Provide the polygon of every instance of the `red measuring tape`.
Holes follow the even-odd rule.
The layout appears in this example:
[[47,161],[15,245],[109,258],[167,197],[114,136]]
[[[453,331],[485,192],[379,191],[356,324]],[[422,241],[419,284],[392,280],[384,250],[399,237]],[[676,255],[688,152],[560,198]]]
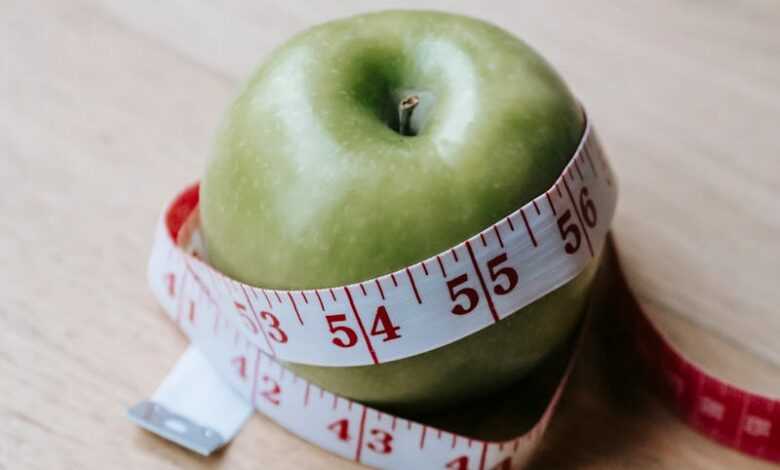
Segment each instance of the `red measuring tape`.
[[[164,309],[193,343],[152,399],[133,406],[129,415],[139,424],[190,449],[206,454],[228,442],[255,408],[302,437],[334,453],[364,464],[383,468],[508,469],[522,466],[533,453],[554,411],[576,357],[576,346],[544,411],[530,431],[511,440],[496,442],[476,439],[394,416],[333,394],[294,375],[277,361],[337,366],[375,364],[404,358],[440,347],[486,328],[574,278],[604,248],[616,201],[614,178],[589,125],[578,150],[552,189],[486,230],[444,253],[391,274],[350,286],[308,291],[276,291],[249,286],[228,278],[207,265],[198,229],[198,185],[186,189],[167,208],[158,230],[149,270],[151,286]],[[697,430],[741,452],[780,462],[780,407],[777,400],[750,393],[707,374],[676,351],[636,305],[624,305],[623,310],[631,323],[634,342],[662,396]],[[370,327],[378,322],[385,326],[381,330]]]

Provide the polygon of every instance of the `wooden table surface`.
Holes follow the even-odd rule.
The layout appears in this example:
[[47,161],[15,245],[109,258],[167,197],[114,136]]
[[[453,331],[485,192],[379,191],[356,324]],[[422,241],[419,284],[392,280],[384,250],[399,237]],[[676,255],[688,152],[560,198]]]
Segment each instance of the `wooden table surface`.
[[[150,394],[185,347],[185,341],[159,311],[143,277],[152,234],[163,201],[200,174],[218,118],[241,80],[275,46],[308,25],[367,9],[364,2],[244,1],[3,0],[0,4],[0,345],[0,469],[207,468],[331,469],[355,466],[297,439],[261,416],[253,417],[231,447],[213,458],[201,459],[138,429],[124,417],[129,405]],[[648,1],[441,2],[417,0],[372,2],[372,8],[399,6],[445,8],[489,19],[525,38],[552,61],[590,110],[620,177],[622,193],[614,233],[633,289],[674,341],[713,372],[765,392],[780,395],[780,28],[780,4],[776,0],[700,1],[664,0]],[[772,466],[722,448],[686,428],[633,378],[637,370],[613,367],[614,358],[588,347],[534,465],[539,468],[612,468],[760,469]]]

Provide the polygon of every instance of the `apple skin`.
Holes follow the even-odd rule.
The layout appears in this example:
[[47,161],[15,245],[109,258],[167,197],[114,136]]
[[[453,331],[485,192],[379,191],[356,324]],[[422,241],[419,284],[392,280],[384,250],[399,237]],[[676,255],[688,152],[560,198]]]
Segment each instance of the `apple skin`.
[[[225,274],[255,286],[284,289],[327,288],[360,281],[397,270],[448,249],[506,216],[550,187],[573,155],[584,130],[584,118],[577,102],[553,68],[526,44],[493,24],[462,16],[430,11],[385,11],[329,22],[303,32],[275,50],[240,91],[217,134],[214,154],[206,169],[201,190],[202,226],[210,263]],[[296,373],[342,395],[390,409],[413,411],[446,406],[516,381],[569,336],[585,307],[594,270],[595,262],[578,278],[512,316],[472,336],[427,353],[378,366],[338,368],[288,364]],[[413,93],[423,101],[413,119],[416,136],[401,135],[393,129],[398,100]]]

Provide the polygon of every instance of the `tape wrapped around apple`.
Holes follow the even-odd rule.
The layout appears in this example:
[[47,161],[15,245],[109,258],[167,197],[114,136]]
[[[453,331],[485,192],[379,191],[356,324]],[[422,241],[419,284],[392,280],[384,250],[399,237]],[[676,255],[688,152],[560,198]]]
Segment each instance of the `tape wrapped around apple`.
[[[201,197],[202,227],[210,264],[230,277],[259,287],[283,289],[329,288],[372,278],[407,266],[452,247],[496,222],[551,187],[573,155],[586,127],[580,106],[553,68],[525,43],[496,26],[472,18],[429,11],[386,11],[330,22],[305,31],[277,49],[251,77],[227,113],[202,182]],[[595,261],[577,278],[511,316],[471,336],[429,352],[381,365],[353,367],[328,367],[288,364],[296,373],[334,392],[379,407],[410,412],[440,409],[505,386],[521,378],[571,335],[585,309],[596,265]]]

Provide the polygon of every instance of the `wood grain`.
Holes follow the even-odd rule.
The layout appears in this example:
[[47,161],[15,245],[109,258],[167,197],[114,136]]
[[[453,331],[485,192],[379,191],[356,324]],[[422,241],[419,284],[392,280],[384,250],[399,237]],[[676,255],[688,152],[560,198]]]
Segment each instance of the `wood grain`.
[[[300,441],[260,416],[254,417],[232,445],[214,458],[200,459],[135,428],[125,417],[126,407],[151,393],[186,344],[163,317],[145,286],[144,272],[153,227],[162,204],[172,193],[198,177],[221,112],[241,81],[271,48],[306,26],[369,8],[359,0],[319,2],[315,8],[303,0],[224,2],[189,1],[5,0],[0,7],[0,299],[0,469],[117,468],[352,468],[351,464]],[[773,0],[572,2],[418,1],[373,1],[370,7],[429,7],[463,12],[491,20],[529,40],[557,66],[590,110],[620,177],[622,194],[614,232],[633,289],[677,344],[716,373],[768,393],[780,394],[780,205],[780,164],[777,139],[780,120],[780,4]],[[771,466],[722,448],[684,427],[633,379],[637,371],[620,366],[594,335],[535,464],[540,468],[617,468],[759,469]]]

